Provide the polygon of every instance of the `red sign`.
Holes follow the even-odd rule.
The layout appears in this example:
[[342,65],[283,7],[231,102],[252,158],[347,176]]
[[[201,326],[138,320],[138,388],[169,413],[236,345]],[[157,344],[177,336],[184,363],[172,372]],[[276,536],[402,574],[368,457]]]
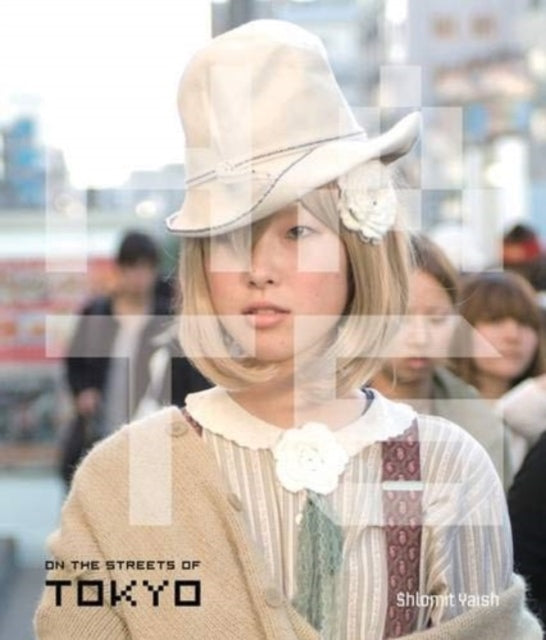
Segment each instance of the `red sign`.
[[[76,314],[88,296],[109,292],[113,278],[113,266],[111,260],[103,258],[89,259],[87,271],[83,273],[59,270],[58,263],[55,272],[48,272],[42,260],[10,260],[0,262],[0,361],[44,361],[52,351],[46,347],[47,329],[47,316]],[[59,341],[62,342],[63,336],[55,335],[55,353],[59,352]],[[68,340],[69,334],[63,339]]]

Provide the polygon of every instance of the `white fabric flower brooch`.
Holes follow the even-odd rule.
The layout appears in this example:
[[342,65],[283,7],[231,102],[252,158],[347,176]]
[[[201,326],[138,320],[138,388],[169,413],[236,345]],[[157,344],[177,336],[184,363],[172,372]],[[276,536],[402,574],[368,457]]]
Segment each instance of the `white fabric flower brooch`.
[[344,448],[340,445],[335,436],[325,424],[314,422],[307,422],[300,428],[290,429],[285,432],[273,448],[273,453],[276,463],[276,474],[283,487],[292,493],[305,489],[324,495],[331,493],[337,486],[339,477],[344,470],[349,460],[349,456]]
[[386,170],[380,161],[371,161],[359,166],[337,179],[340,191],[338,209],[342,222],[347,229],[358,232],[362,240],[367,243],[378,244],[387,232],[394,224],[396,217],[397,201],[393,185],[386,174]]

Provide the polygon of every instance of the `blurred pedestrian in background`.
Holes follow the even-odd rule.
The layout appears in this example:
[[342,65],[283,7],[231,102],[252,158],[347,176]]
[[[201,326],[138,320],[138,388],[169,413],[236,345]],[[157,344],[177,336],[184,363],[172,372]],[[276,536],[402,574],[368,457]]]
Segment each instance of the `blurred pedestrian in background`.
[[[515,273],[505,272],[485,272],[464,278],[461,294],[460,313],[466,321],[456,332],[454,353],[467,353],[470,345],[471,355],[453,358],[452,365],[455,372],[463,379],[477,388],[483,397],[491,401],[497,412],[502,413],[505,395],[517,385],[528,378],[538,376],[546,372],[546,363],[541,312],[536,299],[536,293],[524,278]],[[513,474],[518,470],[530,446],[529,428],[523,433],[518,427],[520,420],[505,416],[505,424],[509,430],[510,450]],[[546,425],[539,421],[534,423],[531,430],[535,440]],[[526,406],[520,403],[522,416]]]
[[167,330],[153,339],[154,351],[151,355],[148,366],[149,370],[148,385],[136,408],[134,418],[143,417],[158,409],[170,405],[185,406],[186,395],[212,387],[212,383],[203,376],[193,365],[183,352],[177,335],[178,329],[177,324],[172,324]]
[[516,570],[527,578],[529,590],[529,604],[541,620],[546,628],[546,465],[546,433],[543,433],[538,442],[530,451],[516,477],[508,495],[509,510],[513,533],[514,551],[514,562]]
[[97,297],[87,302],[82,310],[65,362],[67,381],[73,398],[75,418],[69,428],[62,446],[61,473],[68,482],[75,465],[92,442],[108,434],[111,428],[128,422],[149,382],[148,362],[155,347],[153,337],[164,331],[169,321],[164,317],[171,313],[171,300],[164,287],[158,286],[159,252],[154,240],[146,234],[138,231],[129,231],[123,237],[116,256],[116,284],[111,295]]
[[515,225],[503,235],[503,264],[506,269],[522,275],[532,286],[536,290],[541,311],[543,325],[546,331],[546,254],[543,249],[537,232],[529,225],[520,223]]
[[506,269],[517,272],[528,280],[537,291],[546,291],[546,257],[543,252],[538,234],[532,227],[526,224],[519,223],[515,225],[503,235],[503,264]]
[[505,267],[529,264],[538,259],[541,255],[541,248],[538,236],[534,230],[528,225],[519,223],[515,225],[503,235],[503,262]]
[[449,347],[457,319],[458,295],[458,273],[440,248],[424,235],[414,235],[411,240],[414,262],[414,267],[410,279],[408,315],[392,346],[392,354],[372,381],[372,385],[388,397],[409,403],[418,411],[443,417],[461,426],[477,440],[488,452],[500,476],[503,477],[503,425],[477,391],[446,368],[449,352]]

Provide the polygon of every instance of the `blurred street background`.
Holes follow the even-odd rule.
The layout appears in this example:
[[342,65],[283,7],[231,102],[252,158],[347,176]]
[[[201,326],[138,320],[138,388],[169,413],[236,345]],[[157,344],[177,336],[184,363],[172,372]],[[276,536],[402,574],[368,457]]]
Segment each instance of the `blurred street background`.
[[[242,0],[178,2],[171,0],[98,0],[82,2],[5,0],[0,11],[0,59],[9,63],[0,65],[0,636],[1,640],[33,639],[31,619],[44,582],[45,538],[56,526],[66,490],[58,472],[59,444],[70,421],[71,409],[62,363],[81,305],[92,296],[110,291],[116,279],[112,256],[125,230],[140,229],[154,238],[160,248],[160,274],[165,283],[175,281],[178,244],[166,235],[163,218],[177,209],[183,197],[183,140],[176,110],[176,84],[189,56],[210,37],[249,20],[270,17],[293,21],[322,37],[345,95],[370,135],[375,135],[409,111],[420,110],[424,121],[422,143],[400,166],[409,225],[434,237],[463,272],[503,267],[502,236],[517,223],[533,228],[544,247],[546,222],[546,0]],[[538,291],[546,289],[544,270],[535,277]]]

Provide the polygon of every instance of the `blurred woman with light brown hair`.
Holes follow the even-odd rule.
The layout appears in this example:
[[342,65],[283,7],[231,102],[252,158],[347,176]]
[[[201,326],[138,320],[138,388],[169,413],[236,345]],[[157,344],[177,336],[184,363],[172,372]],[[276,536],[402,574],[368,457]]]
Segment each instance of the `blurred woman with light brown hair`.
[[389,351],[389,356],[372,381],[372,386],[388,397],[408,403],[418,411],[443,417],[461,426],[483,446],[492,460],[500,476],[504,478],[506,489],[511,478],[504,473],[503,452],[503,424],[474,388],[453,373],[445,366],[449,358],[451,339],[457,323],[459,276],[455,268],[440,247],[423,234],[412,234],[411,241],[413,268],[410,277],[408,314]]
[[[465,278],[462,284],[460,312],[466,322],[462,323],[455,334],[454,349],[461,356],[452,359],[452,367],[456,374],[479,390],[483,397],[491,401],[499,414],[503,414],[506,401],[514,399],[514,392],[507,396],[510,391],[529,379],[537,377],[546,372],[546,357],[541,314],[534,290],[523,277],[511,272],[485,272]],[[520,467],[527,450],[545,426],[537,421],[535,429],[524,433],[518,427],[519,421],[512,402],[510,420],[505,420],[510,431],[510,450],[514,473]],[[519,406],[524,405],[524,396],[519,395]]]

